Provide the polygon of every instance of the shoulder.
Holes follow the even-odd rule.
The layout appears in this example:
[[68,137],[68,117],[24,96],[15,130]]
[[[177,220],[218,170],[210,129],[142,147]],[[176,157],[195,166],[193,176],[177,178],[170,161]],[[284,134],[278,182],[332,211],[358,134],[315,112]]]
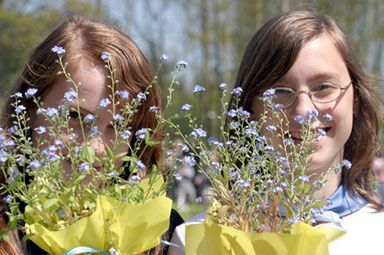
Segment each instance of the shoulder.
[[179,247],[176,248],[174,247],[170,247],[169,252],[168,254],[173,255],[175,255],[184,254],[185,242],[185,229],[187,225],[194,224],[202,223],[204,221],[206,214],[206,212],[202,212],[194,216],[184,223],[176,227],[176,228],[173,234],[172,241],[170,241]]
[[330,243],[329,247],[331,255],[346,254],[383,254],[382,239],[382,235],[384,228],[384,212],[377,212],[368,204],[356,212],[346,216],[342,220],[343,227],[346,229],[346,234]]

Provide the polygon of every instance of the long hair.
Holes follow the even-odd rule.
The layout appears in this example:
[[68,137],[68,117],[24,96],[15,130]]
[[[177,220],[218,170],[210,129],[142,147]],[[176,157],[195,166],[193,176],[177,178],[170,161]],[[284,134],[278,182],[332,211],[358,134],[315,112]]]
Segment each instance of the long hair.
[[[110,53],[110,58],[111,64],[116,71],[116,76],[119,80],[118,87],[119,90],[128,90],[131,96],[134,97],[139,93],[144,91],[154,80],[153,72],[148,61],[133,41],[126,35],[111,25],[87,21],[83,18],[75,17],[59,26],[39,45],[35,49],[30,56],[25,68],[17,81],[13,92],[25,92],[29,87],[34,87],[39,89],[37,96],[42,95],[54,85],[60,77],[57,74],[60,68],[56,62],[57,56],[51,52],[51,48],[57,45],[62,47],[67,51],[64,55],[64,62],[69,63],[69,66],[72,70],[80,59],[85,59],[93,64],[103,66],[104,64],[100,56],[104,52]],[[154,129],[157,127],[158,122],[154,114],[148,114],[150,106],[160,106],[160,100],[156,86],[153,86],[150,90],[147,100],[143,101],[132,123],[132,133],[135,133],[139,128],[144,127]],[[143,156],[142,160],[149,170],[153,164],[158,162],[160,155],[160,146],[147,149]],[[11,105],[13,101],[10,97],[4,108],[2,123],[7,127],[12,126],[12,120],[11,116],[14,110]],[[23,103],[31,115],[35,109],[35,105],[32,100],[24,99]],[[131,142],[132,148],[135,141],[134,136]]]
[[[349,191],[357,192],[378,208],[380,204],[376,201],[372,188],[373,175],[370,166],[372,159],[377,151],[379,122],[381,115],[378,105],[380,101],[373,87],[372,80],[361,68],[344,33],[338,26],[334,20],[329,17],[310,11],[291,11],[275,17],[270,20],[261,27],[251,40],[246,49],[240,66],[235,84],[243,89],[243,93],[239,103],[244,109],[252,113],[252,99],[278,80],[290,70],[304,45],[308,42],[324,34],[330,38],[342,57],[350,75],[354,90],[354,104],[355,110],[351,135],[345,145],[344,158],[352,161],[352,169],[342,171],[343,180]],[[234,97],[231,98],[230,108],[234,102]]]
[[[149,63],[137,46],[130,38],[111,25],[88,21],[79,17],[73,17],[60,25],[49,34],[47,38],[32,51],[23,71],[17,80],[12,93],[19,92],[24,93],[31,87],[39,89],[37,96],[42,96],[53,87],[60,78],[58,74],[60,67],[56,61],[58,57],[50,51],[55,45],[63,47],[66,51],[62,60],[68,64],[70,69],[75,68],[79,61],[84,59],[95,65],[104,66],[104,62],[100,57],[103,52],[109,52],[111,65],[115,70],[115,74],[119,81],[116,90],[127,90],[134,99],[141,92],[145,91],[154,81],[154,75]],[[150,106],[160,106],[160,100],[156,86],[151,86],[146,100],[143,100],[131,124],[133,134],[140,128],[149,128],[153,130],[159,125],[154,113],[149,112]],[[149,172],[153,165],[160,161],[161,147],[159,145],[146,148],[143,146],[137,155],[142,155],[141,159]],[[2,121],[3,129],[12,126],[14,108],[12,107],[13,99],[9,98],[3,110]],[[29,117],[33,118],[36,108],[32,100],[23,98],[21,103],[25,106],[28,111]],[[19,247],[16,239],[10,238],[9,241],[4,241],[0,248],[0,254],[9,254],[12,249],[2,253],[2,248],[9,246]],[[136,141],[134,135],[130,142],[133,148]],[[154,135],[159,141],[160,131]],[[9,237],[13,237],[15,233],[10,233]],[[5,181],[2,175],[1,182]]]

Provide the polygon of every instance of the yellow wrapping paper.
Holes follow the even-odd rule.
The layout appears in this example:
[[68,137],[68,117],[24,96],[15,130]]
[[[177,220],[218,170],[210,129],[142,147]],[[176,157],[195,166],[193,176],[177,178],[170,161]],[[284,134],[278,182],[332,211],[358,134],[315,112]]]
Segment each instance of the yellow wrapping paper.
[[[77,246],[86,246],[106,251],[110,249],[110,242],[113,237],[118,247],[114,247],[121,255],[136,254],[143,252],[160,244],[160,236],[168,229],[170,213],[172,205],[172,201],[164,196],[158,197],[146,202],[143,204],[133,205],[100,195],[97,199],[95,212],[89,216],[81,219],[65,229],[58,231],[51,231],[38,223],[31,224],[28,228],[28,232],[33,234],[30,239],[40,247],[50,254],[61,254]],[[151,187],[155,190],[157,188]]]
[[217,254],[224,255],[228,254],[245,255],[253,254],[258,255],[328,255],[328,242],[342,235],[342,231],[334,227],[329,226],[313,227],[303,223],[299,223],[294,226],[291,234],[264,233],[251,233],[245,232],[226,226],[210,222],[205,223],[186,225],[186,255],[190,255],[197,254],[201,255],[206,254]]

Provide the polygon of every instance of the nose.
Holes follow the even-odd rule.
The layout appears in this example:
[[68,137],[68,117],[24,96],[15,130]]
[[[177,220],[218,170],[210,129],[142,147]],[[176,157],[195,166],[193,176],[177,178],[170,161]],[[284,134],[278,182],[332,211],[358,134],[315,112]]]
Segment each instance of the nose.
[[302,91],[298,92],[296,100],[293,105],[292,108],[294,115],[299,115],[306,116],[309,110],[312,110],[316,108],[310,97],[310,95],[305,91]]
[[105,158],[107,154],[106,151],[106,146],[102,138],[103,137],[97,136],[95,137],[93,137],[89,142],[93,149],[95,153],[95,156],[100,160],[103,158]]

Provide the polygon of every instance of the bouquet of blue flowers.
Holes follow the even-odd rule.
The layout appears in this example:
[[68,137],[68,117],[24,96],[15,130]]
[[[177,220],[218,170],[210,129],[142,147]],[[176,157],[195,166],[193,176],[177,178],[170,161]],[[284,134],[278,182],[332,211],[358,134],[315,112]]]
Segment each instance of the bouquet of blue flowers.
[[[315,229],[311,225],[315,221],[314,216],[320,213],[327,201],[316,198],[315,193],[323,187],[330,171],[340,171],[342,166],[350,167],[350,163],[345,161],[321,173],[307,171],[309,170],[314,141],[325,134],[324,130],[311,128],[313,122],[320,117],[316,110],[309,111],[306,116],[296,116],[295,120],[300,127],[300,139],[289,132],[289,121],[280,104],[274,104],[274,89],[266,90],[260,99],[264,102],[264,112],[257,120],[252,118],[250,113],[238,106],[242,90],[238,87],[230,92],[234,100],[233,104],[229,110],[226,101],[228,91],[225,82],[219,86],[223,95],[221,99],[222,111],[217,118],[221,122],[219,136],[209,136],[202,125],[198,123],[192,113],[193,106],[189,104],[181,105],[181,111],[190,131],[186,133],[170,118],[167,123],[182,139],[181,150],[189,153],[179,160],[199,169],[209,180],[212,186],[209,207],[204,223],[186,225],[186,254],[264,254],[284,254],[288,251],[298,254],[327,254],[327,242],[341,234],[338,230],[325,228]],[[196,95],[205,91],[204,87],[197,85],[192,92]],[[321,117],[331,120],[331,115]]]
[[[132,98],[128,91],[115,90],[118,81],[110,61],[110,54],[105,52],[100,56],[104,62],[109,83],[110,95],[100,101],[98,108],[106,111],[112,116],[110,126],[115,138],[111,144],[105,144],[106,155],[101,158],[97,156],[91,141],[101,135],[96,124],[97,115],[90,114],[84,115],[80,108],[79,89],[81,85],[75,81],[67,70],[67,64],[62,61],[66,50],[56,45],[52,50],[53,54],[57,54],[57,62],[61,69],[58,75],[62,76],[71,87],[63,96],[61,105],[55,108],[45,107],[40,98],[36,96],[37,88],[30,88],[24,93],[18,92],[13,95],[14,103],[13,125],[8,130],[1,130],[0,141],[0,169],[6,181],[0,187],[8,208],[8,226],[10,230],[21,229],[26,233],[25,238],[30,239],[50,254],[61,254],[83,246],[100,251],[109,251],[114,254],[137,254],[159,245],[160,237],[168,228],[172,201],[165,197],[168,178],[164,180],[160,169],[155,164],[149,169],[140,159],[145,148],[159,145],[160,141],[155,139],[158,129],[142,128],[132,133],[132,122],[138,109],[149,93],[153,84],[148,85],[145,91]],[[35,115],[43,120],[44,125],[32,128],[30,124],[31,120],[26,108],[22,103],[23,99],[33,100],[37,110]],[[162,117],[157,106],[153,106],[148,114],[155,114],[158,118]],[[133,147],[131,141],[134,137],[136,141]]]

